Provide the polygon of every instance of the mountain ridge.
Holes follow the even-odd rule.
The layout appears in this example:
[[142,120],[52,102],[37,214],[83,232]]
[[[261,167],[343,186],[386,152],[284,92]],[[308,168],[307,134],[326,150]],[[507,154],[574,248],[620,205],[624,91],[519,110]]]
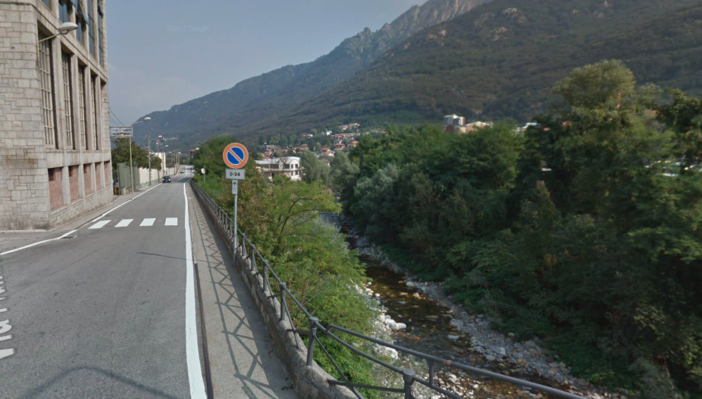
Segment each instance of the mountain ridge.
[[702,7],[698,1],[680,0],[673,4],[651,0],[579,1],[569,0],[494,0],[454,19],[417,33],[399,46],[387,52],[372,65],[332,89],[299,103],[277,118],[237,133],[242,136],[282,133],[275,126],[285,126],[287,132],[300,132],[315,126],[331,126],[352,121],[368,125],[438,121],[444,114],[461,113],[470,119],[498,119],[511,118],[523,122],[542,112],[556,99],[550,92],[555,82],[567,76],[573,68],[605,59],[619,58],[632,68],[640,82],[697,91],[702,88]]
[[325,91],[342,82],[368,66],[384,53],[420,30],[453,18],[491,0],[430,0],[420,6],[414,6],[393,21],[374,32],[367,28],[352,37],[346,39],[329,53],[311,62],[297,65],[289,65],[240,82],[231,88],[211,93],[205,96],[172,107],[166,111],[151,112],[138,120],[142,121],[147,116],[151,117],[148,127],[143,124],[135,126],[135,135],[145,136],[147,128],[152,135],[162,134],[186,139],[195,134],[202,140],[224,132],[248,127],[273,114],[277,114],[287,109],[290,105]]

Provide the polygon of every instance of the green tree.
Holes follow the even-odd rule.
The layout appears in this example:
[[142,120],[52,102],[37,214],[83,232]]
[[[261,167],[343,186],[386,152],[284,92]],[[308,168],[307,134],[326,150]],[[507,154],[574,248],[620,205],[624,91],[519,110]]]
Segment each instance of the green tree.
[[315,154],[309,151],[305,151],[301,155],[302,176],[303,180],[309,183],[316,181],[320,181],[326,186],[331,186],[332,182],[330,172],[330,167],[319,159]]

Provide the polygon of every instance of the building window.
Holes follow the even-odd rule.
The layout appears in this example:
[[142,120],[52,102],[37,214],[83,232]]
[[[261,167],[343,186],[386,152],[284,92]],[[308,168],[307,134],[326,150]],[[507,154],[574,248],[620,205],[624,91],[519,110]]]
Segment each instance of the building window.
[[61,207],[63,204],[62,177],[62,168],[54,168],[48,169],[49,181],[49,188],[50,204],[51,210]]
[[79,42],[84,45],[84,33],[86,29],[86,23],[82,12],[78,12],[76,15],[76,23],[78,27],[76,31],[76,37]]
[[69,17],[72,8],[71,3],[67,0],[59,0],[59,17],[60,21],[64,23],[66,22],[70,22]]
[[50,5],[49,0],[42,0],[45,5],[49,7],[50,7]]
[[91,88],[90,92],[92,101],[93,117],[94,149],[97,150],[99,149],[98,145],[99,141],[99,131],[98,127],[99,125],[99,121],[98,117],[100,113],[98,112],[97,92],[98,77],[96,75],[92,75],[91,80]]
[[93,9],[93,0],[87,0],[88,16],[88,20],[89,46],[89,50],[91,55],[95,55],[95,27]]
[[[45,40],[38,45],[38,58],[37,63],[42,95],[42,112],[46,144],[53,147],[58,148],[57,132],[55,128],[56,124],[56,120],[53,91],[53,74],[52,51],[52,40]],[[48,37],[40,32],[38,36],[40,41]]]
[[81,134],[81,148],[87,150],[89,149],[88,142],[88,127],[86,111],[86,93],[87,95],[85,78],[86,74],[86,67],[79,67],[79,81],[78,85],[79,93],[79,98],[78,96],[80,111],[80,127],[82,131]]
[[74,127],[72,109],[73,104],[72,101],[72,85],[71,62],[71,56],[66,53],[62,53],[63,80],[64,110],[65,121],[66,143],[67,148],[71,149],[75,149]]
[[101,171],[102,163],[95,163],[94,166],[94,170],[96,182],[96,189],[105,187],[104,186],[104,181],[102,176],[100,172]]
[[98,58],[100,66],[104,66],[104,44],[103,23],[104,17],[103,4],[103,0],[98,0],[98,19],[97,23],[98,27]]
[[80,197],[79,184],[79,179],[78,175],[79,173],[79,169],[78,164],[74,166],[69,166],[69,180],[70,194],[71,202],[77,201]]
[[89,164],[84,164],[83,166],[84,184],[85,194],[87,195],[92,193],[93,192],[92,187],[92,166]]

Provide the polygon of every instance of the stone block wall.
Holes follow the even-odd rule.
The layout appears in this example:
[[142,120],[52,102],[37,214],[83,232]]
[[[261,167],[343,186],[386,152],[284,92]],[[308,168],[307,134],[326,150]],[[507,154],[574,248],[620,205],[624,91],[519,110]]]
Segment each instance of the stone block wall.
[[[78,41],[74,33],[50,39],[52,69],[53,99],[56,144],[47,145],[44,128],[41,85],[37,64],[37,46],[40,31],[49,36],[55,34],[60,24],[57,13],[59,0],[48,0],[49,7],[42,0],[0,0],[0,171],[0,230],[16,230],[49,229],[111,202],[113,197],[110,163],[109,106],[107,95],[107,71],[89,51],[86,45]],[[66,104],[72,104],[71,114],[77,117],[80,113],[78,97],[80,80],[79,68],[85,68],[87,94],[86,103],[87,134],[89,146],[68,146],[66,138]],[[63,77],[61,71],[62,52],[69,55],[73,102],[64,102]],[[86,127],[74,120],[76,138],[81,137]],[[95,91],[95,104],[90,100],[90,89]],[[91,2],[97,11],[97,2]]]
[[40,101],[41,97],[39,82],[36,73],[36,56],[37,22],[31,2],[16,1],[8,4],[0,3],[0,171],[0,230],[13,230],[40,229],[48,227],[48,217],[50,212],[48,171],[46,165],[45,148]]

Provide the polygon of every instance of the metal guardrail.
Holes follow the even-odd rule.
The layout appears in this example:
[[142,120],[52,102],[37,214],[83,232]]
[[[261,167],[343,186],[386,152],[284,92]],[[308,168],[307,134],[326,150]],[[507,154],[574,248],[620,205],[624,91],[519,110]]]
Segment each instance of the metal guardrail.
[[[307,350],[307,366],[313,365],[315,344],[322,350],[340,375],[343,377],[343,381],[333,380],[326,381],[331,385],[344,386],[350,389],[357,398],[364,399],[358,389],[364,389],[405,394],[404,399],[413,399],[413,383],[419,383],[436,392],[454,399],[465,399],[434,384],[437,366],[448,367],[503,381],[519,387],[528,387],[563,399],[589,399],[574,394],[536,383],[507,376],[427,354],[379,340],[336,325],[325,326],[304,307],[256,248],[239,228],[238,233],[240,237],[236,251],[244,261],[244,267],[248,267],[255,275],[262,274],[264,291],[269,300],[278,298],[280,306],[280,322],[286,317],[293,329],[287,331],[292,333],[298,350]],[[325,334],[354,353],[402,376],[404,383],[403,389],[353,384],[346,376],[319,339],[319,333]],[[361,339],[368,342],[390,348],[402,353],[423,359],[427,362],[429,370],[428,381],[421,378],[411,369],[401,369],[364,352],[334,334],[335,330]],[[226,212],[193,181],[191,181],[193,190],[204,202],[212,212],[225,233],[228,245],[231,249],[234,241],[233,222]],[[294,325],[288,304],[288,297],[307,318],[309,322],[309,343],[306,349]],[[271,278],[275,281],[278,291],[274,293]]]

